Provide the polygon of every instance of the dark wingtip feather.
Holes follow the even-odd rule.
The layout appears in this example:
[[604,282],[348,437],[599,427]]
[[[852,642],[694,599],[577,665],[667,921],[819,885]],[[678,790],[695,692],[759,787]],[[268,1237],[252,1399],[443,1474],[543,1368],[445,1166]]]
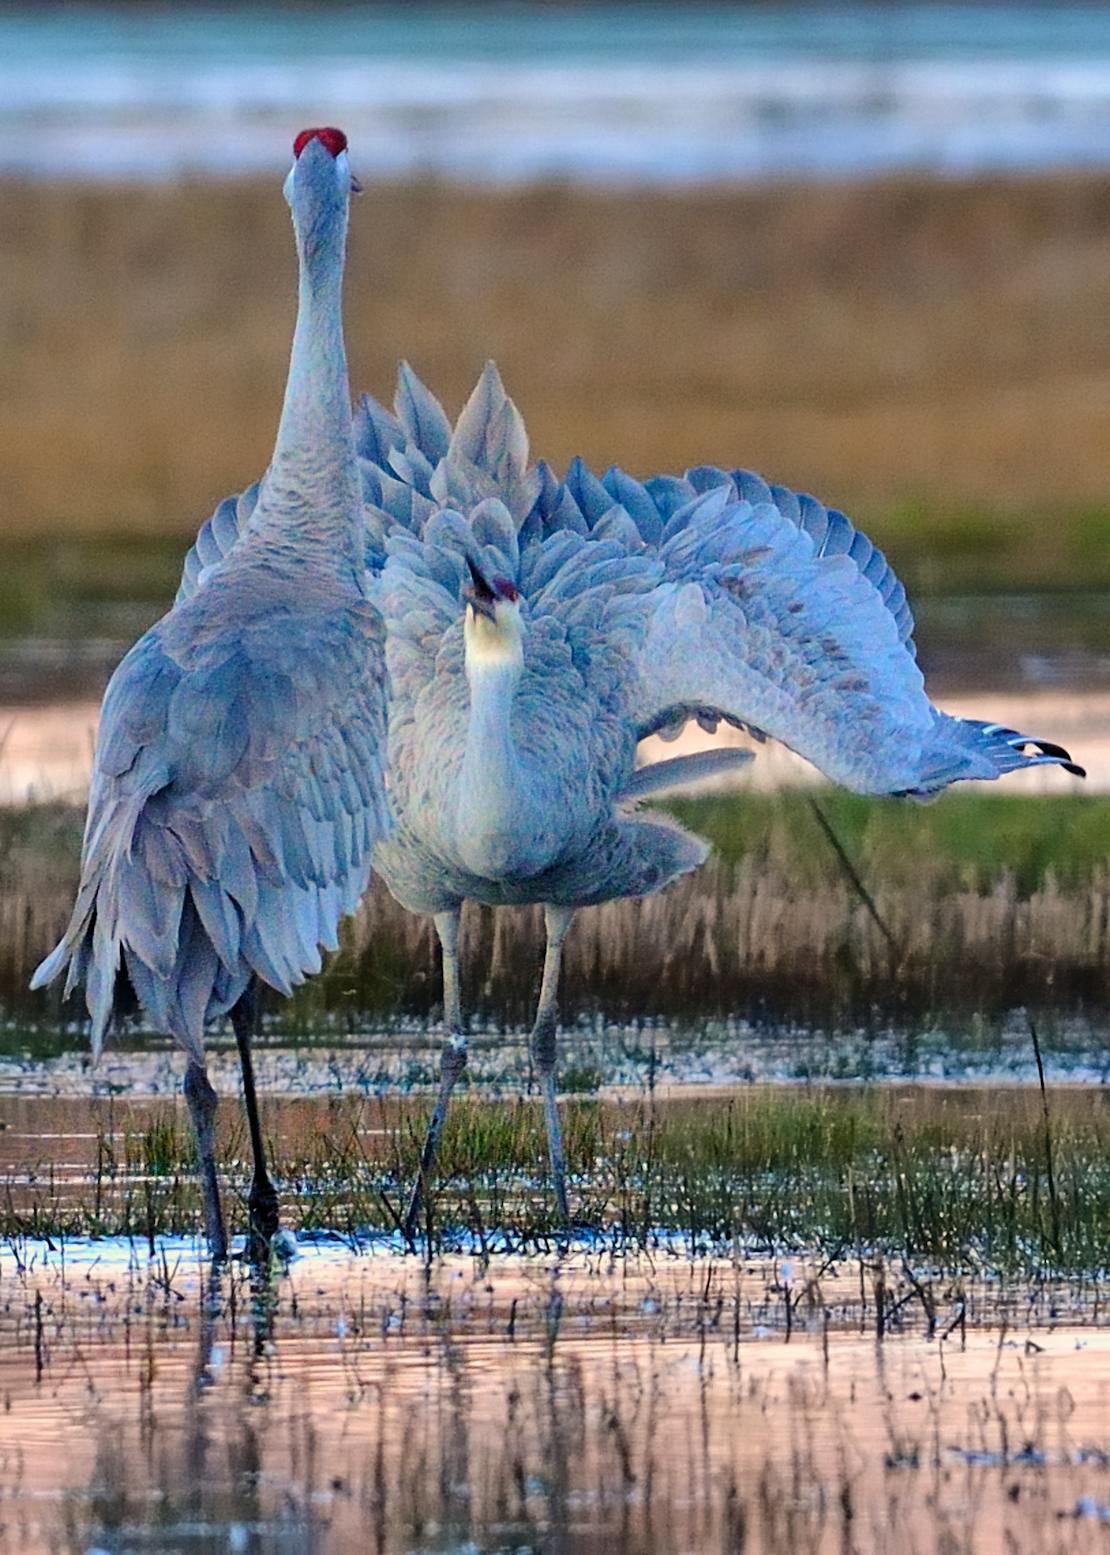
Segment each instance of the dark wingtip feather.
[[1070,752],[1064,747],[1058,744],[1038,738],[1023,735],[1015,731],[1005,731],[1009,736],[1007,742],[1016,750],[1020,751],[1027,746],[1032,746],[1046,762],[1058,764],[1071,775],[1085,778],[1087,774],[1086,770],[1072,760]]
[[1037,738],[1026,740],[1025,743],[1034,744],[1043,755],[1054,757],[1070,762],[1070,752],[1060,745]]

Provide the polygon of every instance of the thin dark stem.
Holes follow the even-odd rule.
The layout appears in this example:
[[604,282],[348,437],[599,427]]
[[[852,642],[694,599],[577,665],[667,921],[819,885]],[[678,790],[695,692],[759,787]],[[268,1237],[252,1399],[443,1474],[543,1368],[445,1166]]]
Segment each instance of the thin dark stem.
[[899,950],[895,937],[879,912],[874,900],[858,871],[844,848],[819,804],[811,797],[809,802],[815,816],[826,838],[830,844],[847,877],[859,896],[872,919],[882,934],[893,956],[898,957]]
[[1059,1263],[1062,1255],[1059,1210],[1054,1171],[1054,1154],[1050,1113],[1043,1062],[1038,1033],[1034,1022],[1030,1020],[1029,1025],[1037,1068],[1042,1105],[1047,1182],[1049,1196],[1054,1252]]

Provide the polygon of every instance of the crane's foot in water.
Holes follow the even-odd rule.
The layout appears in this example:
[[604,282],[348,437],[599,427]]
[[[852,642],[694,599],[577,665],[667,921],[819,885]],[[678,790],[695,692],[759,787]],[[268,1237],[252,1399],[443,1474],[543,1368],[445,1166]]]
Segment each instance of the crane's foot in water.
[[269,1262],[280,1223],[280,1209],[278,1193],[268,1177],[260,1179],[256,1177],[253,1182],[248,1200],[248,1232],[244,1257],[253,1265],[263,1265]]
[[425,1181],[422,1171],[411,1189],[407,1210],[401,1225],[401,1232],[408,1251],[416,1252],[416,1243],[425,1196]]

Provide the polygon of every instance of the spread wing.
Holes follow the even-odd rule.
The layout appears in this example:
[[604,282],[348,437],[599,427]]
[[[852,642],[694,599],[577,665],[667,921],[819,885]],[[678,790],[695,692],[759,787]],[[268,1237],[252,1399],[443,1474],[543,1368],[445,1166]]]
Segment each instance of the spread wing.
[[368,881],[371,851],[390,823],[383,773],[386,712],[383,630],[379,614],[364,600],[338,602],[324,590],[315,605],[302,587],[295,600],[254,586],[249,593],[256,607],[229,632],[213,626],[226,612],[223,587],[207,588],[148,632],[122,662],[106,694],[96,757],[77,904],[63,940],[34,976],[38,987],[69,967],[66,992],[84,980],[97,1048],[112,1015],[116,981],[122,962],[150,1019],[193,1053],[201,1052],[203,1023],[233,1006],[254,974],[284,993],[320,967],[320,947],[335,948],[339,917],[354,909]]
[[912,620],[902,587],[882,555],[843,515],[742,472],[694,471],[682,481],[649,483],[638,490],[651,495],[662,523],[657,545],[665,576],[653,599],[651,619],[639,661],[638,705],[642,708],[641,736],[685,716],[724,718],[780,739],[841,785],[863,793],[929,795],[962,778],[992,779],[1020,767],[1056,763],[1078,772],[1063,749],[994,724],[953,718],[937,710],[927,698],[912,641]]

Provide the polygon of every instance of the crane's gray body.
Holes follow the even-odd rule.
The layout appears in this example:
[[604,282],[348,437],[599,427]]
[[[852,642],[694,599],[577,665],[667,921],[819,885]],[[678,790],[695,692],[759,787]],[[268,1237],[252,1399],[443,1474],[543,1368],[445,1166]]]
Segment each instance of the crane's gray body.
[[86,833],[81,889],[62,957],[70,962],[70,985],[84,979],[98,1031],[109,1017],[120,958],[149,1019],[196,1053],[204,1023],[235,1006],[254,972],[285,992],[320,964],[319,945],[335,947],[339,917],[353,910],[368,882],[371,850],[386,821],[373,780],[384,730],[383,699],[365,676],[365,664],[382,652],[381,620],[363,594],[335,580],[298,579],[246,545],[205,590],[160,622],[125,656],[106,692]]
[[233,547],[124,657],[106,691],[95,758],[77,901],[66,934],[34,976],[38,986],[67,971],[66,991],[84,983],[96,1050],[112,1017],[118,978],[125,973],[152,1024],[202,1061],[204,1024],[235,1007],[254,975],[284,992],[320,966],[320,947],[336,947],[339,918],[354,909],[369,879],[372,848],[390,824],[383,774],[386,728],[383,620],[367,596],[361,492],[353,440],[339,306],[350,173],[316,140],[306,146],[289,186],[302,263],[300,303],[284,406],[271,469],[242,512]]
[[[622,799],[632,786],[637,744],[647,733],[678,730],[692,716],[711,729],[721,720],[782,739],[842,784],[861,792],[929,795],[962,778],[990,779],[1014,768],[1064,760],[1064,754],[994,725],[950,718],[930,705],[917,667],[906,595],[885,559],[843,515],[746,472],[704,468],[642,484],[615,468],[599,481],[577,461],[561,482],[543,465],[529,467],[524,425],[490,365],[455,426],[409,369],[402,367],[394,415],[366,397],[354,418],[366,513],[369,592],[383,619],[388,687],[388,781],[395,826],[375,848],[374,865],[399,901],[416,912],[447,912],[469,897],[491,905],[539,902],[569,906],[649,893],[704,860],[706,845],[665,818],[638,814]],[[467,675],[462,607],[470,556],[518,588],[525,625],[522,671],[512,693],[483,717]],[[205,561],[234,546],[244,503],[218,509],[186,566],[184,593],[200,578]]]
[[[915,657],[906,595],[885,560],[844,516],[747,473],[707,467],[641,484],[614,467],[600,481],[576,461],[564,481],[529,461],[525,428],[491,364],[453,429],[429,391],[403,366],[394,415],[366,398],[351,423],[337,299],[315,280],[303,293],[282,433],[265,481],[217,508],[189,555],[175,608],[124,659],[105,696],[77,908],[63,941],[35,976],[41,984],[69,965],[67,988],[84,981],[97,1045],[111,1015],[115,977],[124,966],[151,1020],[198,1056],[204,1022],[230,1009],[254,974],[284,993],[312,973],[376,869],[406,908],[449,915],[468,897],[493,905],[539,902],[557,910],[652,892],[704,860],[706,844],[665,818],[635,813],[632,801],[651,787],[634,773],[638,740],[696,718],[709,729],[722,720],[782,740],[839,783],[863,793],[928,796],[963,778],[992,779],[1022,766],[1069,763],[1066,752],[995,725],[950,718],[929,703]],[[519,592],[513,653],[483,658],[468,640],[463,606],[472,566]],[[327,233],[316,223],[310,246],[317,268],[328,259]],[[680,777],[702,770],[694,761],[674,764]]]

